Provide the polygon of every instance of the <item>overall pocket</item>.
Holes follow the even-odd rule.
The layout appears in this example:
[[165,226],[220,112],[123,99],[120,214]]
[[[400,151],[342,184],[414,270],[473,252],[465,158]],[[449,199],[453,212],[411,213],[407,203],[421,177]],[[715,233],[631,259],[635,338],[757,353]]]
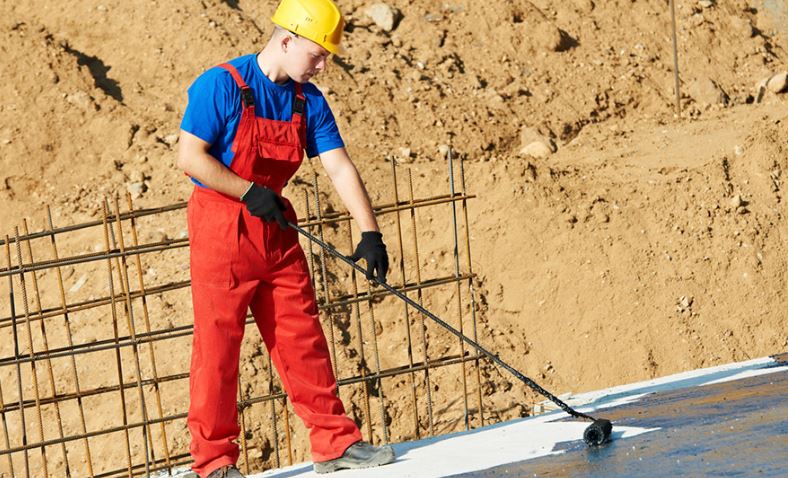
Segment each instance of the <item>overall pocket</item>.
[[213,200],[209,200],[193,195],[189,201],[187,209],[188,227],[190,247],[190,267],[192,283],[208,285],[219,287],[230,287],[234,284],[233,271],[233,266],[238,254],[239,215],[240,211],[238,205]]

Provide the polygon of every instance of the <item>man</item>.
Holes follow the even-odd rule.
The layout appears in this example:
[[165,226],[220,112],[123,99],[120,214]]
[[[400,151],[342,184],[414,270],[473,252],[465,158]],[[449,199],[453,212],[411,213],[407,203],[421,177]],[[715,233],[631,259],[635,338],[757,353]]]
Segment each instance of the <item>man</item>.
[[309,157],[318,156],[342,199],[363,232],[353,258],[366,260],[368,276],[384,281],[389,264],[386,249],[362,181],[346,151],[333,116],[320,91],[307,81],[325,68],[330,54],[339,52],[344,20],[332,0],[282,0],[273,16],[275,31],[263,51],[229,61],[202,74],[189,89],[189,102],[181,126],[178,164],[197,184],[188,204],[192,289],[195,322],[190,377],[190,405],[188,419],[194,470],[201,478],[243,477],[235,466],[240,450],[234,441],[239,435],[236,406],[239,357],[246,312],[249,307],[294,409],[308,427],[315,469],[318,473],[386,464],[395,459],[391,446],[376,447],[361,441],[361,435],[337,396],[336,385],[303,250],[298,243],[298,233],[287,224],[298,222],[291,203],[280,195],[284,186],[300,165],[305,150]]

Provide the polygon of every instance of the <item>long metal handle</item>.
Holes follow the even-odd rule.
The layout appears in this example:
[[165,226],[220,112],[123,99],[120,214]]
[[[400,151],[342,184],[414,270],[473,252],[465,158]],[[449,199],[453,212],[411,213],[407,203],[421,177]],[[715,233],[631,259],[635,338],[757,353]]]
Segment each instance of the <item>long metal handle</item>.
[[[373,277],[373,282],[382,287],[437,323],[475,349],[483,354],[496,364],[503,368],[528,386],[554,403],[567,413],[575,417],[595,421],[594,417],[577,411],[554,395],[495,355],[473,340],[463,334],[422,306],[388,284],[380,281],[377,277]],[[366,275],[366,270],[328,244],[319,239],[295,224],[288,222],[289,226],[308,239],[317,244],[335,257],[341,260],[362,274]]]

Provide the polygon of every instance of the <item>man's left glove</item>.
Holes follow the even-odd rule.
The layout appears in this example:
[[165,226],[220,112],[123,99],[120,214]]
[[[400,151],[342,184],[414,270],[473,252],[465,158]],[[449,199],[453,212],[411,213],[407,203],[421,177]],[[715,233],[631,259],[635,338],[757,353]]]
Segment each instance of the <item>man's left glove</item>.
[[285,230],[288,226],[288,222],[284,215],[285,206],[281,199],[275,192],[268,188],[252,183],[248,190],[241,198],[252,216],[253,215],[261,218],[267,222],[277,221],[281,229]]
[[382,240],[382,233],[375,231],[362,232],[362,237],[360,243],[358,244],[354,253],[350,258],[355,262],[362,258],[366,259],[367,266],[366,277],[369,281],[373,279],[373,272],[377,271],[377,279],[381,282],[385,283],[389,264],[386,247]]

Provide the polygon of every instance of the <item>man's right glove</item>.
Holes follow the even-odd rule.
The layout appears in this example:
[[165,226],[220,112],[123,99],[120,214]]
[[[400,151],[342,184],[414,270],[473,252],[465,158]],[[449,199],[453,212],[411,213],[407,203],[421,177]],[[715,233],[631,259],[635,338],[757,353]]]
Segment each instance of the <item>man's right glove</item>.
[[251,214],[262,219],[267,222],[277,221],[281,229],[285,230],[288,226],[288,222],[283,213],[285,209],[284,204],[279,196],[269,188],[253,183],[241,198],[244,203]]
[[363,257],[366,261],[367,265],[366,278],[372,280],[374,271],[377,271],[377,277],[379,281],[385,283],[389,264],[386,247],[382,240],[382,233],[375,231],[368,231],[361,234],[361,240],[350,259],[356,262]]

